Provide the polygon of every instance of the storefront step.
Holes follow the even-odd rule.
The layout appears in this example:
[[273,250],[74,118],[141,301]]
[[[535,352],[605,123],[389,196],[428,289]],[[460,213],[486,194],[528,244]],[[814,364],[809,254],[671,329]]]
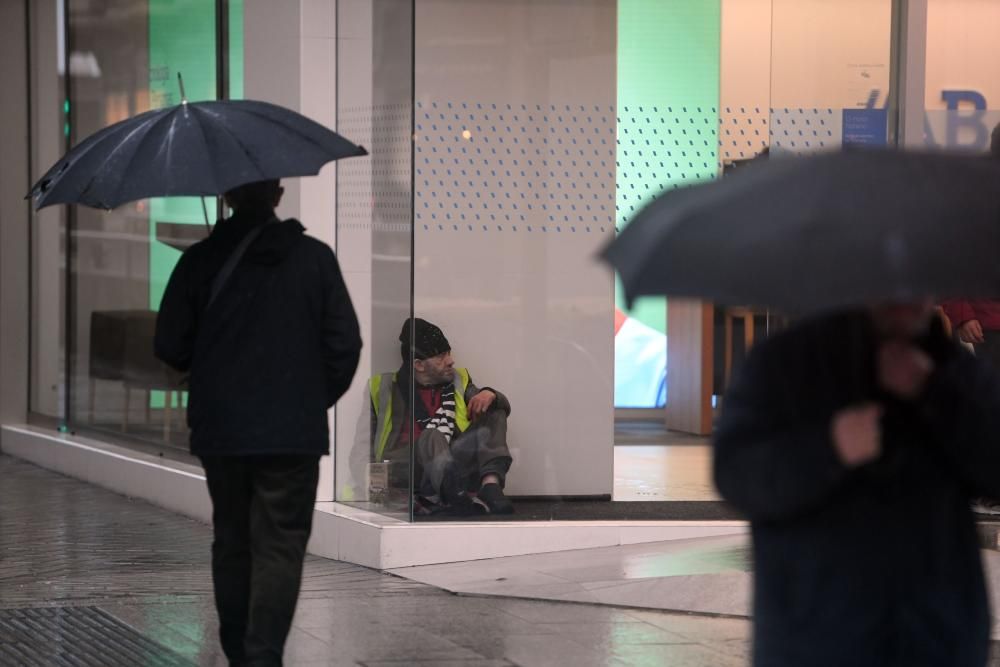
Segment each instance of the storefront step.
[[[397,568],[635,544],[727,535],[739,535],[747,532],[746,522],[736,519],[711,519],[667,520],[647,511],[643,520],[616,520],[612,517],[596,520],[475,521],[421,522],[415,523],[335,502],[317,503],[309,551],[313,554],[383,570]],[[112,444],[27,425],[4,425],[0,431],[0,451],[40,466],[205,522],[210,520],[211,508],[201,469],[197,465],[165,459]]]

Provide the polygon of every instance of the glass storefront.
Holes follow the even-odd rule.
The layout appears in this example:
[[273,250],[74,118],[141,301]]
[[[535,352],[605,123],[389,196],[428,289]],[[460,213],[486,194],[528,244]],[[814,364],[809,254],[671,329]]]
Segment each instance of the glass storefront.
[[[450,343],[456,369],[455,394],[462,394],[470,384],[493,390],[497,406],[510,400],[510,419],[488,414],[468,426],[485,442],[473,461],[452,460],[446,473],[478,476],[512,458],[505,491],[513,496],[611,496],[613,338],[607,305],[612,301],[610,274],[592,258],[611,235],[615,195],[615,5],[600,1],[541,6],[534,2],[442,2],[340,2],[339,14],[338,93],[340,130],[371,146],[372,160],[338,167],[338,252],[357,268],[352,291],[370,289],[370,312],[361,312],[363,329],[370,332],[368,366],[338,415],[338,444],[338,499],[393,513],[428,514],[426,499],[440,493],[438,452],[430,439],[383,427],[392,401],[382,405],[374,384],[399,382],[397,407],[408,411],[420,397],[419,368],[406,360],[400,332],[410,314],[439,326]],[[457,431],[443,439],[460,442]]]
[[[375,436],[386,431],[386,420],[392,421],[394,407],[400,424],[412,422],[413,384],[399,377],[402,329],[413,312],[413,249],[412,202],[413,192],[412,89],[413,5],[409,0],[345,0],[337,6],[337,131],[368,148],[371,157],[337,164],[337,247],[339,260],[361,324],[364,347],[352,389],[338,403],[335,441],[336,499],[406,519],[413,517],[412,474],[413,449],[408,442],[393,442]],[[398,387],[398,398],[380,407],[374,381],[388,373],[384,384]]]
[[[641,0],[623,0],[617,3],[617,118],[615,226],[620,231],[648,201],[665,190],[712,178],[717,174],[719,142],[715,139],[719,115],[720,75],[721,3],[676,3]],[[667,401],[667,312],[665,299],[643,298],[628,310],[621,287],[616,281],[615,358],[615,408],[663,408]]]
[[[206,235],[220,212],[215,199],[175,198],[138,201],[108,212],[82,207],[51,208],[36,214],[33,245],[32,411],[58,419],[66,428],[86,428],[184,451],[187,439],[183,408],[185,401],[185,381],[152,356],[152,335],[159,302],[171,271],[184,248]],[[179,103],[178,73],[183,76],[186,97],[191,101],[242,96],[242,0],[219,3],[212,0],[152,0],[136,3],[94,3],[63,1],[32,4],[36,40],[34,55],[35,166],[50,164],[70,146],[107,125],[151,109]],[[47,22],[57,23],[56,40],[44,39],[52,33]],[[218,39],[223,25],[226,38]]]
[[1000,7],[992,3],[967,0],[927,0],[926,52],[923,67],[925,121],[922,131],[923,143],[930,147],[985,152],[989,150],[991,132],[1000,121],[1000,70],[995,66],[1000,49],[990,32],[1000,18]]
[[[657,435],[623,438],[616,449],[615,408],[654,408],[678,429],[705,435],[710,429],[714,402],[748,348],[771,330],[771,313],[647,299],[626,310],[611,274],[594,256],[645,202],[665,190],[717,176],[762,152],[800,153],[852,144],[896,143],[898,92],[893,27],[900,24],[897,4],[889,0],[575,0],[568,2],[510,0],[331,0],[330,75],[299,80],[301,99],[320,89],[335,112],[337,131],[370,149],[370,157],[335,164],[335,188],[319,194],[334,219],[322,219],[300,198],[304,222],[329,227],[363,330],[365,349],[355,383],[336,409],[330,498],[403,519],[435,518],[422,500],[438,489],[436,453],[402,425],[435,418],[408,357],[416,317],[438,326],[449,341],[458,383],[488,388],[512,408],[502,428],[509,465],[506,490],[525,504],[563,500],[712,500],[707,440]],[[152,357],[152,327],[167,278],[184,248],[206,235],[221,210],[216,200],[160,199],[135,202],[110,212],[56,206],[34,214],[31,251],[31,412],[71,429],[181,452],[186,449],[185,384]],[[244,12],[264,11],[237,0],[152,0],[102,3],[54,0],[31,4],[32,160],[36,172],[51,164],[73,143],[112,122],[179,101],[178,73],[183,75],[188,99],[241,98],[250,72]],[[1000,112],[989,107],[1000,94],[988,28],[1000,17],[987,2],[928,0],[923,39],[909,39],[906,63],[920,69],[922,127],[905,129],[920,144],[984,151]],[[304,17],[298,34],[277,46],[304,59],[317,52]],[[474,478],[489,460],[469,462]]]

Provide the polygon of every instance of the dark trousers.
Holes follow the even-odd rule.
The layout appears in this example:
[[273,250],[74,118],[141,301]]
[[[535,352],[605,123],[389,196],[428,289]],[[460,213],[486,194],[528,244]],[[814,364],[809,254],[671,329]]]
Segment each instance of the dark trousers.
[[220,639],[224,652],[232,665],[281,665],[285,641],[290,628],[299,592],[306,545],[310,534],[319,473],[319,456],[289,456],[255,456],[201,457],[213,506],[214,540],[212,546],[212,568],[216,605],[220,622]]
[[421,474],[418,493],[425,496],[440,494],[447,495],[461,491],[477,491],[481,479],[488,474],[496,474],[502,487],[512,462],[507,442],[507,415],[503,410],[493,407],[471,424],[469,429],[455,437],[449,442],[437,431],[430,430],[423,432],[417,442],[415,457]]

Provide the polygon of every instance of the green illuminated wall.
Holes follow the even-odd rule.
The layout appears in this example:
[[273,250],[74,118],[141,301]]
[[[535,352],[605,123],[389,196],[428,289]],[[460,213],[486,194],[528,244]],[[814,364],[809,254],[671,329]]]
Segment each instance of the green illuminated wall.
[[[618,0],[618,122],[616,224],[620,231],[643,204],[664,188],[713,177],[717,174],[718,150],[717,139],[720,62],[721,0]],[[643,298],[629,314],[658,331],[666,331],[665,300]],[[625,310],[620,284],[616,289],[616,303]]]
[[228,95],[229,99],[243,99],[244,91],[244,0],[228,0],[229,16],[228,35],[229,43],[228,64],[229,68]]
[[[194,101],[215,99],[217,91],[216,70],[216,9],[214,0],[149,0],[149,50],[151,107],[159,108],[180,103],[180,92],[177,80],[178,71],[183,76],[187,100]],[[154,310],[158,307],[169,276],[181,252],[156,240],[156,223],[164,222],[206,225],[201,201],[197,198],[159,198],[150,200],[150,305]],[[229,0],[229,89],[231,98],[243,98],[243,0]],[[216,215],[216,201],[209,198],[206,203],[210,222],[214,223]]]
[[[191,102],[217,99],[216,3],[212,0],[149,0],[149,36],[150,102],[152,109],[178,104],[181,100],[177,74],[183,75],[186,98]],[[181,254],[178,250],[157,241],[157,223],[164,222],[205,226],[205,215],[200,198],[153,198],[149,202],[150,226],[149,298],[151,309],[158,309],[168,279]],[[243,97],[243,0],[229,0],[229,97],[239,99]],[[205,202],[209,220],[214,224],[216,216],[216,199],[208,198]],[[163,392],[153,392],[152,407],[162,407],[164,398]]]
[[[149,39],[150,99],[152,108],[160,108],[180,103],[181,97],[177,77],[179,72],[183,77],[186,96],[190,102],[216,98],[216,64],[215,3],[210,0],[149,0]],[[180,255],[178,251],[156,240],[157,224],[162,222],[204,224],[201,202],[196,198],[158,198],[150,200],[150,303],[152,308],[158,308],[168,278]],[[215,209],[213,201],[209,208]]]

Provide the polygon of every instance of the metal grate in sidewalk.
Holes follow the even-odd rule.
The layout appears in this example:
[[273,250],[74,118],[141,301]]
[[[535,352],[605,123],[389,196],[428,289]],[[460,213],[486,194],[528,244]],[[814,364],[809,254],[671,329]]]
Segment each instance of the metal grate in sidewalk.
[[35,667],[133,667],[137,665],[152,667],[195,667],[194,663],[173,651],[151,640],[107,613],[95,607],[47,607],[33,608],[0,609],[0,665]]

